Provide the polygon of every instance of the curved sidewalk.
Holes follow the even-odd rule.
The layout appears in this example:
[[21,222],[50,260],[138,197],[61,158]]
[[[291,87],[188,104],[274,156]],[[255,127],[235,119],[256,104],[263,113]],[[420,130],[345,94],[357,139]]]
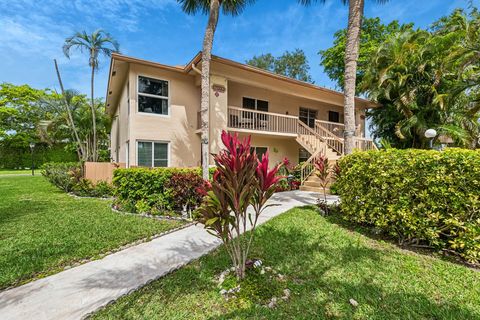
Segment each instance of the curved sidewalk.
[[[206,232],[203,227],[194,225],[124,250],[105,257],[30,283],[0,293],[0,316],[1,320],[20,319],[80,319],[97,310],[108,303],[190,262],[206,254],[220,245],[221,241]],[[279,205],[266,208],[259,220],[260,224],[294,207],[315,203],[319,194],[310,192],[292,191],[275,194],[268,202]],[[329,201],[335,201],[336,197],[330,195]]]

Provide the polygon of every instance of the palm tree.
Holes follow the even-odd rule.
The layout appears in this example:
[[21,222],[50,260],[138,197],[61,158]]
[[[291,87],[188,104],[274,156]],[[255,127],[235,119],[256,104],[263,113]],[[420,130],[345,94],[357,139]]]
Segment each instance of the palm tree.
[[452,138],[456,146],[467,147],[475,147],[480,126],[478,121],[480,108],[470,101],[474,92],[464,90],[458,77],[455,73],[458,68],[456,63],[451,62],[452,52],[456,52],[463,42],[464,37],[455,31],[451,31],[443,36],[439,34],[433,35],[429,32],[424,30],[409,30],[389,36],[371,58],[368,68],[365,73],[362,86],[372,100],[380,102],[384,107],[369,111],[372,121],[375,126],[374,136],[388,139],[396,147],[412,147],[425,148],[429,144],[423,133],[429,128],[435,128],[440,135]]
[[218,22],[220,11],[221,8],[225,15],[238,16],[247,5],[255,2],[255,0],[176,0],[182,6],[182,10],[188,14],[195,14],[199,11],[209,15],[204,37],[202,49],[201,84],[201,124],[202,156],[202,176],[206,181],[209,177],[209,115],[210,93],[210,69],[211,53],[213,45],[214,36]]
[[93,138],[92,143],[92,161],[97,161],[98,157],[97,142],[96,115],[94,92],[94,80],[95,72],[99,66],[99,53],[109,57],[114,52],[119,52],[119,44],[110,34],[100,29],[98,29],[89,35],[85,31],[81,32],[76,32],[73,36],[66,38],[65,43],[63,46],[63,51],[66,57],[69,58],[71,48],[76,48],[80,50],[80,52],[87,52],[89,55],[89,65],[91,68],[91,101],[92,123]]
[[79,137],[77,129],[73,119],[71,107],[71,97],[78,95],[72,91],[66,91],[64,88],[63,83],[58,65],[56,59],[54,59],[54,63],[56,72],[60,87],[64,105],[67,115],[67,122],[73,133],[73,136],[77,145],[77,151],[80,161],[85,161],[87,154]]
[[[357,62],[359,54],[360,34],[365,0],[341,0],[343,4],[349,4],[349,11],[345,57],[344,86],[344,123],[345,127],[344,134],[344,153],[348,154],[352,153],[355,145],[355,93],[357,66]],[[304,5],[309,5],[317,0],[297,0]],[[377,0],[377,2],[382,3],[389,1],[387,0]],[[327,0],[319,0],[324,3]]]

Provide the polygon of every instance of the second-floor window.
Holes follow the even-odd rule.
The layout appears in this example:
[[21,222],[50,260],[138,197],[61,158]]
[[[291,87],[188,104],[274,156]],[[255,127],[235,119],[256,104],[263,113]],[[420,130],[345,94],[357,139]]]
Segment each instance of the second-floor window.
[[168,81],[139,76],[138,79],[138,112],[155,114],[162,115],[169,115],[169,85]]
[[262,111],[264,112],[268,112],[268,101],[267,101],[256,99],[245,97],[243,97],[243,108],[254,110]]
[[317,117],[317,110],[310,109],[301,107],[299,109],[299,119],[304,123],[310,127],[313,128],[315,127],[315,121]]
[[330,122],[334,122],[339,123],[340,121],[340,116],[339,112],[333,111],[329,111],[328,114],[328,121]]

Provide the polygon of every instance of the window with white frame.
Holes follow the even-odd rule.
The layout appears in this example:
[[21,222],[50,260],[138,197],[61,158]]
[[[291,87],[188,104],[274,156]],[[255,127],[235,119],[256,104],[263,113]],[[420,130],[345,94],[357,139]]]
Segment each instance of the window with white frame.
[[169,85],[168,81],[164,80],[150,78],[142,76],[138,76],[138,112],[155,114],[162,115],[169,115]]
[[139,141],[137,143],[137,165],[143,167],[168,167],[169,147],[169,142]]

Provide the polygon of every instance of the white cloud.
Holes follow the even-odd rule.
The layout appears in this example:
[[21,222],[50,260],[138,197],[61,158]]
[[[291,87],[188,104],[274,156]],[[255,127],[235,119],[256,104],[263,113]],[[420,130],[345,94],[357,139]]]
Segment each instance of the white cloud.
[[[140,31],[143,17],[154,12],[158,24],[167,22],[163,15],[165,10],[176,4],[176,0],[76,0],[72,1],[52,0],[44,0],[40,1],[32,0],[8,1],[0,0],[0,65],[0,82],[9,81],[16,83],[27,83],[40,87],[54,86],[56,82],[52,61],[55,57],[59,62],[67,86],[75,88],[83,92],[88,92],[89,81],[88,77],[89,73],[86,57],[80,53],[72,53],[70,60],[64,57],[62,48],[65,38],[77,31],[85,30],[90,32],[98,28],[108,29],[114,37]],[[106,80],[105,73],[102,68],[97,76],[97,93],[103,96]],[[108,63],[104,60],[103,67],[108,69]]]

